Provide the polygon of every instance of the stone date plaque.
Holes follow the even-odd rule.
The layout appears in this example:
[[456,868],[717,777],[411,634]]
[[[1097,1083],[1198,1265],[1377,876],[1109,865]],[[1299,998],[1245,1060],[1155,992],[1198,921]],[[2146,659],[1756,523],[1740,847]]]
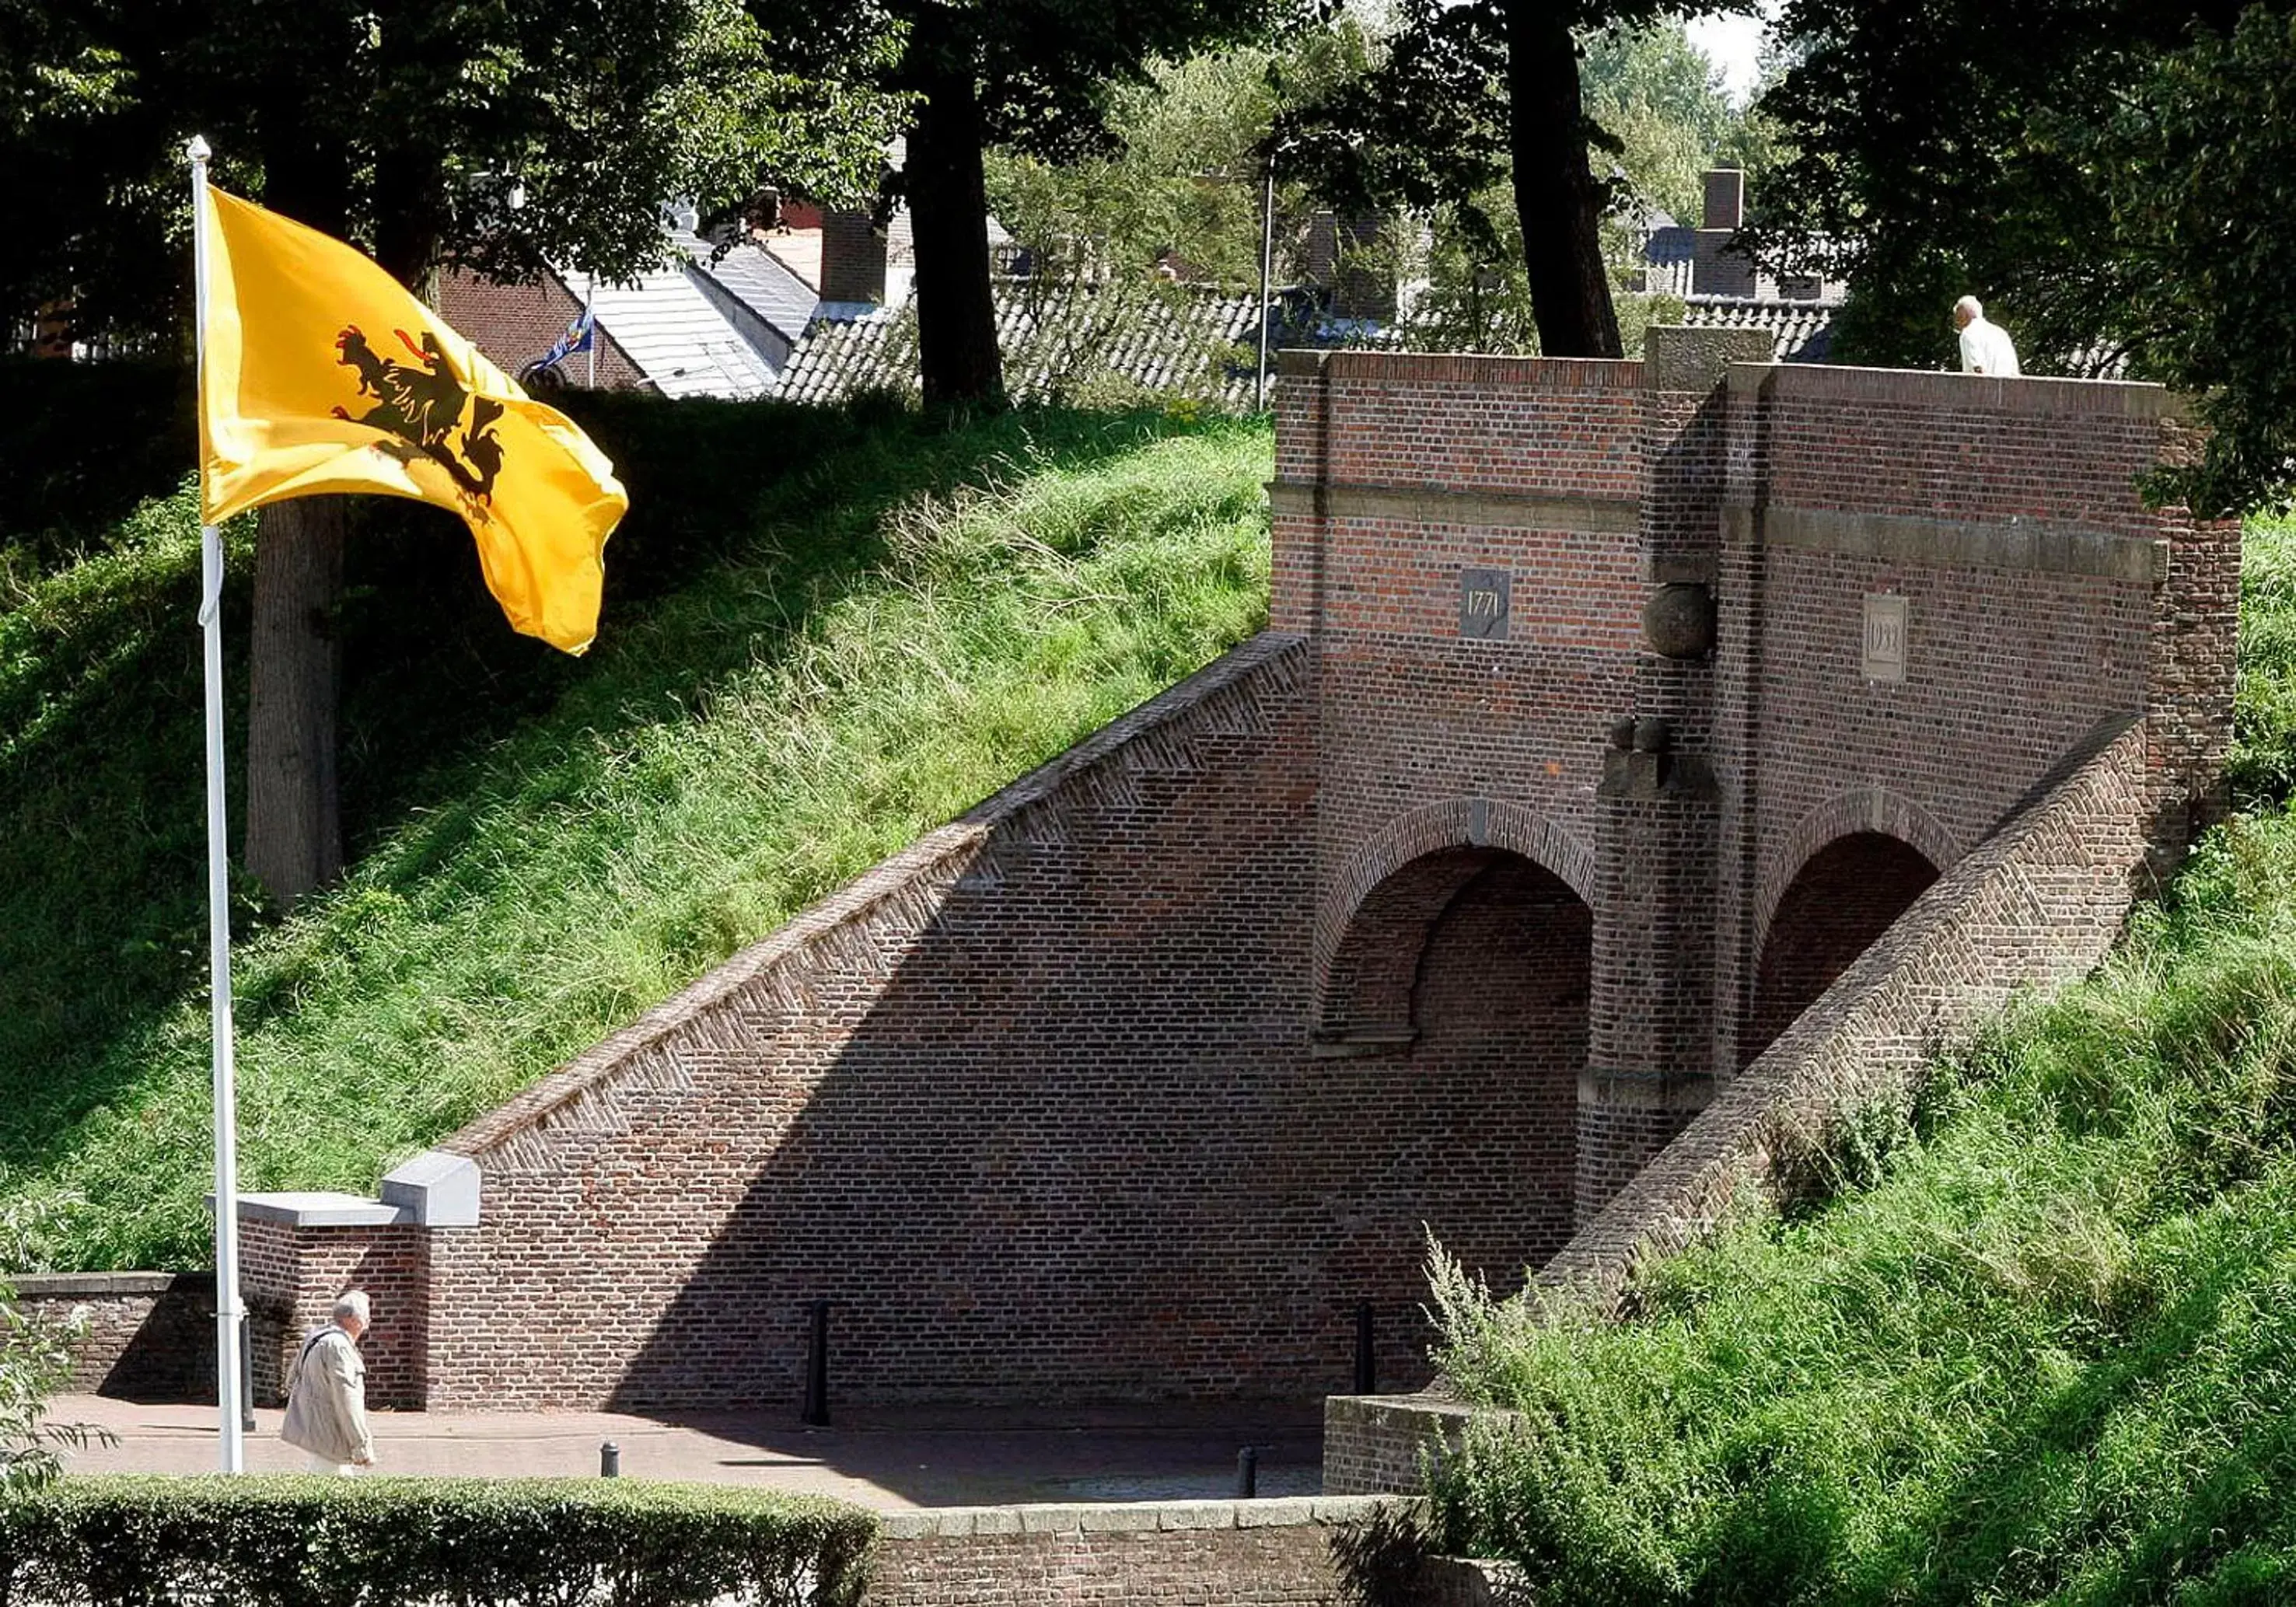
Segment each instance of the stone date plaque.
[[1511,575],[1508,571],[1464,568],[1460,573],[1460,635],[1466,639],[1508,640],[1511,603]]
[[1867,680],[1884,682],[1902,682],[1906,677],[1907,660],[1907,598],[1896,594],[1867,594],[1864,600],[1863,647],[1863,674]]

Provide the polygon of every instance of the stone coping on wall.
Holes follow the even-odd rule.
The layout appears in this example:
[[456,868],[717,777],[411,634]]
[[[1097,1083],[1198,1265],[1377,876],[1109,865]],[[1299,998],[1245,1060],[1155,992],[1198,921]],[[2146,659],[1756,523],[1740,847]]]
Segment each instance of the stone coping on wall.
[[1840,404],[1893,404],[1940,410],[1988,412],[2035,416],[2091,416],[2142,419],[2181,419],[2190,415],[2189,398],[2150,382],[2030,376],[2005,377],[1948,372],[1820,365],[1733,364],[1726,382],[1732,395],[1752,398]]
[[294,1227],[365,1227],[398,1226],[414,1221],[413,1210],[366,1197],[322,1191],[241,1193],[238,1197],[238,1216],[242,1221],[260,1221]]
[[1377,1494],[1215,1500],[1178,1500],[1107,1504],[1053,1504],[923,1509],[883,1514],[880,1520],[880,1535],[891,1541],[1031,1534],[1136,1534],[1315,1525],[1333,1526],[1364,1523],[1384,1512],[1417,1514],[1425,1505],[1419,1498]]
[[19,1299],[64,1300],[165,1294],[181,1284],[194,1286],[213,1284],[213,1273],[130,1271],[127,1272],[22,1274],[11,1280]]
[[1004,788],[949,824],[924,833],[908,848],[873,867],[619,1031],[573,1059],[529,1088],[442,1142],[440,1149],[464,1156],[482,1156],[557,1119],[579,1126],[590,1090],[611,1082],[627,1063],[734,998],[783,963],[882,911],[898,908],[921,924],[994,833],[1137,743],[1153,750],[1168,732],[1265,675],[1278,675],[1287,687],[1305,673],[1294,652],[1304,649],[1306,637],[1273,630],[1261,633]]
[[1723,510],[1723,537],[1729,545],[1785,548],[1937,569],[1978,569],[2095,577],[2149,586],[2167,578],[2170,545],[2167,540],[2038,518],[2012,517],[2005,521],[1988,523],[1833,509],[1772,505],[1760,510],[1729,505]]
[[1643,386],[1643,365],[1640,360],[1409,353],[1289,348],[1278,353],[1275,370],[1280,377],[1322,378],[1336,382],[1460,385],[1478,388],[1636,391]]

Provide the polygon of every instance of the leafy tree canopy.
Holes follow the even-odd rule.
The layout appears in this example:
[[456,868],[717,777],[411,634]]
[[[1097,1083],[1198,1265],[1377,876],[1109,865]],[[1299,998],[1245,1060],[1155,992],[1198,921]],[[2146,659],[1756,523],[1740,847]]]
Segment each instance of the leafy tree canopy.
[[[1145,276],[1170,252],[1195,276],[1240,285],[1256,278],[1260,247],[1262,183],[1270,140],[1283,112],[1366,67],[1368,44],[1361,26],[1344,14],[1329,20],[1308,19],[1274,39],[1151,63],[1144,79],[1110,86],[1106,119],[1114,134],[1111,148],[1060,162],[1009,146],[992,151],[987,161],[990,209],[1054,277]],[[1297,220],[1316,200],[1297,177],[1278,166],[1278,217]],[[1297,240],[1280,234],[1275,271],[1280,281],[1297,275]]]
[[1400,0],[1386,54],[1373,71],[1338,89],[1298,120],[1300,152],[1335,195],[1442,217],[1461,233],[1466,256],[1493,261],[1510,244],[1521,266],[1541,347],[1557,355],[1617,356],[1623,349],[1603,250],[1603,225],[1629,189],[1618,160],[1628,152],[1679,202],[1693,149],[1712,149],[1710,136],[1681,124],[1726,121],[1726,106],[1679,31],[1639,31],[1659,18],[1698,11],[1639,0]]
[[91,322],[156,329],[179,317],[189,283],[183,141],[203,132],[217,149],[217,179],[360,242],[411,283],[447,260],[499,277],[527,277],[548,263],[626,276],[660,259],[660,205],[676,196],[712,208],[738,203],[769,176],[820,193],[849,192],[873,174],[892,113],[882,99],[777,69],[769,38],[734,0],[0,0],[0,159],[37,189],[0,244],[0,298],[13,307],[70,297]]
[[1957,296],[1974,292],[2017,338],[2029,372],[2093,373],[2118,365],[2200,396],[2215,433],[2205,464],[2161,483],[2210,510],[2268,502],[2290,481],[2296,395],[2276,358],[2296,327],[2296,274],[2273,238],[2296,155],[2288,109],[2296,94],[2296,61],[2284,13],[2259,6],[2243,18],[2231,0],[1793,0],[1781,21],[1792,65],[1763,102],[1796,145],[1752,234],[1759,251],[1779,265],[1819,267],[1851,286],[1838,340],[1850,360],[1939,367],[1955,360],[1948,312]]

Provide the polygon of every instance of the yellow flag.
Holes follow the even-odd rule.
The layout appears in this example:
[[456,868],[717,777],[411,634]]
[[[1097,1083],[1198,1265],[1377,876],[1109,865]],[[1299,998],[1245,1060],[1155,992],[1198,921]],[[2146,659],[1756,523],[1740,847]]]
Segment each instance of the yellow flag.
[[209,186],[202,211],[208,282],[200,393],[202,518],[211,524],[260,504],[316,493],[380,493],[428,501],[460,514],[476,538],[486,583],[516,629],[578,654],[594,636],[603,581],[602,548],[628,503],[608,460],[572,422],[525,391],[371,260],[340,242]]

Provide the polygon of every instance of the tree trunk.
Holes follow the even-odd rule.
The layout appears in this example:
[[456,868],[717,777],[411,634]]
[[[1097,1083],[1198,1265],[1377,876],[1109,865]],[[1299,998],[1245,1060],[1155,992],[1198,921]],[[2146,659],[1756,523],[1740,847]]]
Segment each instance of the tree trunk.
[[1506,8],[1510,133],[1515,197],[1523,238],[1524,256],[1542,353],[1553,357],[1619,357],[1623,352],[1600,243],[1601,197],[1589,168],[1578,58],[1565,9],[1547,0],[1511,0]]
[[[265,507],[259,513],[251,635],[247,799],[242,842],[245,866],[277,903],[287,906],[339,873],[343,861],[335,762],[339,663],[333,617],[340,598],[347,509],[341,498],[331,496],[297,499]],[[350,177],[339,142],[314,137],[284,85],[274,117],[263,128],[266,205],[338,237],[345,232]]]
[[316,496],[275,504],[260,511],[250,645],[251,679],[244,858],[248,869],[282,906],[292,903],[338,875],[343,865],[336,764],[339,657],[333,613],[340,596],[348,504],[339,496]]
[[922,104],[907,143],[906,192],[912,215],[915,258],[914,282],[923,395],[928,406],[957,402],[1001,406],[1004,397],[988,261],[982,125],[971,52],[947,24],[928,12],[911,43],[912,80],[923,94]]

